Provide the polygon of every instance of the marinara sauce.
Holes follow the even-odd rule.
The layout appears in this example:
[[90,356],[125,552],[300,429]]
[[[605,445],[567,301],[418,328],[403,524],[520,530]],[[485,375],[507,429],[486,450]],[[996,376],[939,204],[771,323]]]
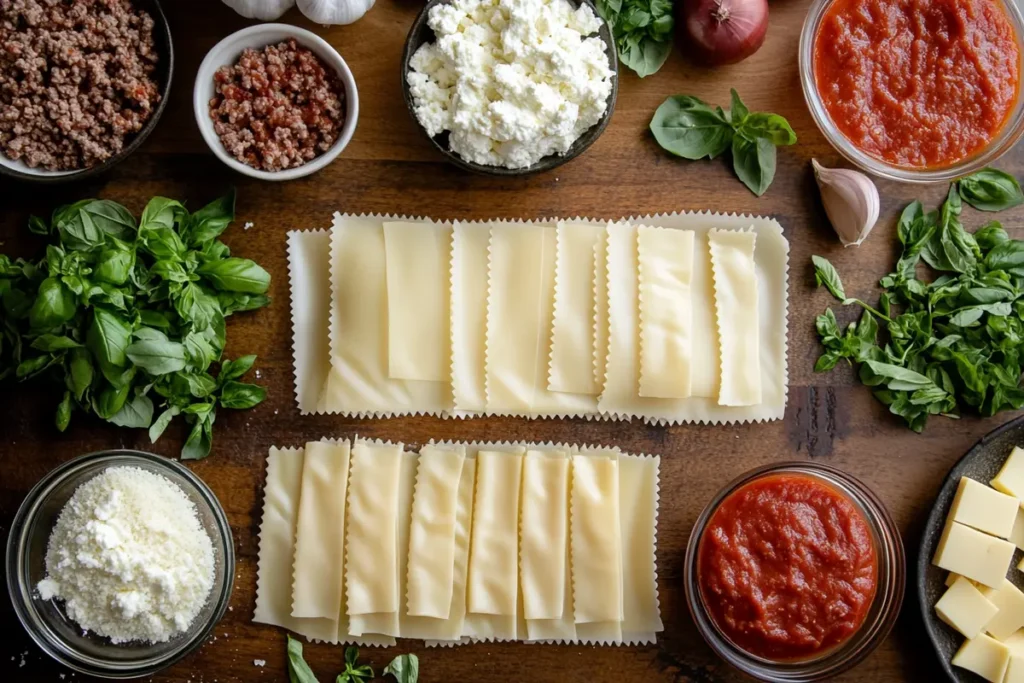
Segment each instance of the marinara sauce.
[[1020,90],[1020,55],[1013,27],[1000,0],[835,0],[825,13],[815,36],[813,66],[818,93],[831,119],[845,137],[865,153],[889,163],[905,167],[938,168],[952,165],[982,150],[997,135],[1010,117]]
[[715,623],[728,639],[751,655],[774,661],[787,661],[811,658],[842,644],[860,628],[871,606],[877,588],[878,562],[869,524],[861,510],[840,490],[813,476],[789,473],[768,475],[747,483],[726,497],[710,517],[698,548],[698,581],[703,601]]

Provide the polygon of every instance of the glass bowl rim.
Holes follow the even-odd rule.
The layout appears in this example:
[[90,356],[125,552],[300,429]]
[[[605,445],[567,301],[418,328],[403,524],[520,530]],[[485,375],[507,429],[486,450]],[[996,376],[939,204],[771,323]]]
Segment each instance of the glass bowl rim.
[[[786,461],[764,465],[742,473],[720,489],[702,510],[693,527],[687,545],[684,567],[684,585],[687,605],[699,632],[715,653],[725,661],[748,675],[761,680],[782,683],[804,683],[832,677],[850,669],[865,659],[889,634],[899,614],[905,592],[906,572],[905,550],[898,528],[880,498],[858,479],[833,466],[807,461]],[[864,514],[875,538],[879,570],[875,596],[865,621],[853,635],[838,646],[815,658],[786,662],[776,662],[751,655],[732,643],[721,631],[704,605],[697,576],[698,549],[709,520],[724,499],[747,484],[765,477],[788,473],[814,477],[837,489],[854,503]]]
[[994,0],[1004,9],[1013,28],[1018,47],[1020,60],[1018,73],[1022,78],[1013,107],[1004,125],[988,144],[975,154],[950,165],[937,168],[918,168],[895,165],[868,155],[853,144],[834,124],[819,95],[813,67],[814,39],[826,11],[836,0],[813,0],[807,12],[800,34],[798,54],[798,65],[804,100],[818,129],[833,148],[846,160],[863,171],[884,179],[917,184],[949,182],[991,165],[1012,149],[1024,134],[1024,16],[1014,0]]
[[[130,679],[154,674],[181,660],[201,646],[227,611],[233,589],[236,561],[233,536],[225,511],[213,491],[192,471],[173,459],[134,449],[114,448],[77,456],[59,465],[46,474],[29,490],[18,509],[10,527],[5,558],[8,591],[12,605],[22,626],[36,645],[52,658],[75,672],[108,679]],[[26,603],[31,600],[33,588],[24,573],[28,541],[40,506],[58,485],[85,468],[96,465],[103,465],[107,460],[111,466],[142,463],[171,471],[187,482],[210,509],[218,534],[210,541],[223,552],[224,580],[218,595],[212,592],[209,598],[214,604],[209,620],[199,628],[191,627],[193,632],[165,654],[138,662],[124,663],[110,663],[91,657],[80,657],[78,652],[61,640],[52,638],[49,629],[41,628],[33,610]],[[118,464],[114,459],[126,459]]]

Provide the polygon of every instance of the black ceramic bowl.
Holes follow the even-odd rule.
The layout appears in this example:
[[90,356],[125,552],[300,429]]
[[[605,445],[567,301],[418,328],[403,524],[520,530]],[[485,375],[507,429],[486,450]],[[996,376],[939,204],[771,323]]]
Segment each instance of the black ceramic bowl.
[[[529,167],[512,169],[469,162],[450,150],[448,142],[449,132],[445,131],[433,137],[428,136],[415,115],[414,104],[406,77],[410,69],[410,60],[422,44],[435,41],[436,37],[427,22],[429,10],[436,5],[452,0],[428,0],[413,24],[406,41],[402,58],[401,79],[402,91],[407,107],[417,126],[430,140],[433,146],[446,157],[449,162],[465,170],[483,174],[506,177],[531,175],[553,169],[579,156],[597,140],[607,127],[615,107],[618,87],[618,68],[617,55],[610,27],[604,19],[598,34],[605,44],[605,51],[609,58],[609,64],[613,73],[612,88],[607,101],[607,108],[601,120],[582,134],[571,146],[564,155],[548,155]],[[601,18],[591,0],[568,0],[575,6],[586,4]]]
[[150,14],[154,22],[153,36],[156,48],[160,58],[157,64],[155,76],[160,95],[160,100],[143,128],[131,138],[120,152],[101,163],[79,170],[59,172],[31,168],[19,161],[14,161],[4,158],[0,153],[0,176],[36,183],[53,184],[83,179],[103,173],[119,163],[130,155],[142,144],[152,131],[161,117],[168,103],[172,80],[174,63],[174,54],[171,34],[169,25],[159,0],[131,0],[134,5]]
[[[965,640],[960,634],[939,619],[933,608],[945,590],[946,571],[931,564],[961,476],[967,476],[986,484],[996,475],[1015,445],[1024,445],[1024,416],[1005,424],[986,435],[961,458],[949,472],[939,492],[926,524],[919,551],[917,571],[917,584],[919,601],[925,627],[938,655],[940,662],[950,681],[958,683],[974,683],[983,680],[972,673],[952,666],[951,659]],[[1022,556],[1021,550],[1016,550],[1007,577],[1019,588],[1024,589],[1024,574],[1015,569]]]

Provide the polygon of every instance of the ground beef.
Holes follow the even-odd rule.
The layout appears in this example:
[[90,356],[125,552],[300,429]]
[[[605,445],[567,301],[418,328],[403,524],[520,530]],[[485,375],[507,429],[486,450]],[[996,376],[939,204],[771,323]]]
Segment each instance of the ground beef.
[[130,0],[0,0],[0,152],[10,159],[21,160],[30,167],[65,171],[91,167],[120,152],[128,140],[148,122],[160,97],[153,75],[159,58],[153,40],[154,21],[150,15],[133,7]]
[[235,65],[221,67],[214,76],[216,93],[208,105],[215,130],[228,153],[243,163],[260,170],[275,171],[301,166],[328,150],[337,141],[344,119],[344,88],[336,73],[308,48],[298,46],[294,39],[257,50],[246,48]]

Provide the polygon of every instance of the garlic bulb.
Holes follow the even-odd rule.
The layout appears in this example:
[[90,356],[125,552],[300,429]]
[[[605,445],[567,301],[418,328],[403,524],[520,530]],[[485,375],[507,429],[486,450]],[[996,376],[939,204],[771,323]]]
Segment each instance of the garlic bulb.
[[225,4],[244,17],[264,21],[271,21],[279,18],[295,4],[295,0],[223,0]]
[[875,185],[865,174],[850,169],[829,169],[820,165],[816,160],[812,159],[812,163],[826,213],[843,246],[859,245],[865,240],[879,218],[880,202],[878,191]]
[[375,0],[297,0],[298,7],[303,14],[312,21],[323,25],[350,24],[362,17],[374,4]]

